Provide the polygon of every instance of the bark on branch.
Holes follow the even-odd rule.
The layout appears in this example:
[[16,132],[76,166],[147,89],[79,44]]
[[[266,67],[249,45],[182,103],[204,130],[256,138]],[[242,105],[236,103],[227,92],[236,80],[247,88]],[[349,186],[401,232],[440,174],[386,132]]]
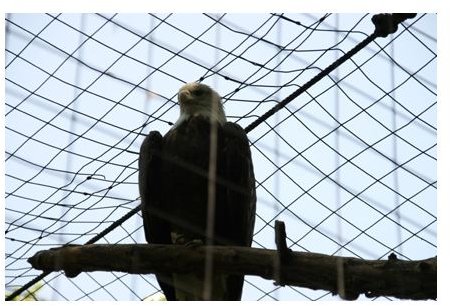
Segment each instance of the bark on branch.
[[361,293],[369,297],[384,296],[415,300],[436,299],[437,292],[436,285],[437,257],[416,261],[403,261],[392,256],[387,260],[365,260],[348,257],[331,256],[314,253],[290,252],[288,259],[282,261],[278,268],[274,268],[274,259],[280,255],[276,250],[222,246],[193,246],[134,244],[108,245],[93,244],[81,246],[67,246],[38,252],[28,260],[35,269],[47,271],[57,271],[64,270],[67,277],[74,277],[81,272],[104,271],[117,271],[135,274],[149,274],[157,272],[203,273],[205,253],[208,248],[214,253],[214,273],[255,275],[271,280],[282,274],[282,284],[324,290],[337,294],[338,265],[344,266],[344,291],[339,295],[345,299],[356,299]]

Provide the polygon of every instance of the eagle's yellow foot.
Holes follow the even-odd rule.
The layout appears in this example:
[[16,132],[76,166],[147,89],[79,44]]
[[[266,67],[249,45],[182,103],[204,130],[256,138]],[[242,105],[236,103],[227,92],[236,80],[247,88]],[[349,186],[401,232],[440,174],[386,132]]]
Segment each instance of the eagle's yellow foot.
[[194,239],[192,240],[191,240],[185,243],[185,246],[188,247],[196,247],[204,245],[204,242],[200,239]]
[[193,238],[177,232],[171,232],[171,239],[173,244],[182,245],[183,245],[187,247],[192,247],[204,245],[204,242],[200,239],[195,239]]

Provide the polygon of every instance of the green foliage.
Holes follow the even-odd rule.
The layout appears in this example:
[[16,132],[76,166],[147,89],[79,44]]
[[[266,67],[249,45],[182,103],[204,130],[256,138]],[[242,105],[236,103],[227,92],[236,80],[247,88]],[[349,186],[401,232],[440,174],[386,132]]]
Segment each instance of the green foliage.
[[[26,291],[20,295],[14,298],[13,301],[34,301],[43,300],[38,298],[37,293],[43,286],[44,285],[40,282],[39,282]],[[6,298],[7,297],[13,292],[10,292],[6,291],[5,294]]]

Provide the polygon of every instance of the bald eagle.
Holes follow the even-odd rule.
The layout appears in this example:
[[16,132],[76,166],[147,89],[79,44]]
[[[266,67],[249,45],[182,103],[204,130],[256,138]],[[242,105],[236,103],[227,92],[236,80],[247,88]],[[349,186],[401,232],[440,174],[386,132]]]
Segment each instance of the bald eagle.
[[[208,86],[200,83],[188,83],[179,90],[178,97],[180,108],[180,116],[172,128],[163,136],[157,131],[150,132],[141,145],[139,160],[139,189],[142,205],[142,215],[147,243],[188,245],[194,243],[221,245],[251,246],[255,217],[256,198],[254,174],[249,143],[245,132],[237,123],[227,122],[220,96]],[[207,285],[203,275],[155,274],[167,300],[241,300],[244,277],[239,275],[218,275],[214,273]],[[207,236],[208,220],[208,208],[213,208],[212,235]],[[215,163],[210,163],[211,151],[215,152]],[[209,295],[203,296],[206,284],[210,290]],[[212,184],[214,196],[207,196]],[[210,173],[211,165],[215,171]]]

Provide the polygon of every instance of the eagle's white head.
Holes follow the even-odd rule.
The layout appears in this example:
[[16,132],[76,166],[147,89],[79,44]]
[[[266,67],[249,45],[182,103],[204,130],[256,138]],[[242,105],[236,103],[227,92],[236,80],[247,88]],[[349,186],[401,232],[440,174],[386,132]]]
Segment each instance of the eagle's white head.
[[180,116],[175,125],[176,126],[185,120],[192,116],[203,116],[222,125],[226,122],[226,119],[223,107],[221,102],[221,98],[219,94],[208,86],[204,84],[194,83],[188,83],[181,87],[178,93],[178,99],[180,106]]

